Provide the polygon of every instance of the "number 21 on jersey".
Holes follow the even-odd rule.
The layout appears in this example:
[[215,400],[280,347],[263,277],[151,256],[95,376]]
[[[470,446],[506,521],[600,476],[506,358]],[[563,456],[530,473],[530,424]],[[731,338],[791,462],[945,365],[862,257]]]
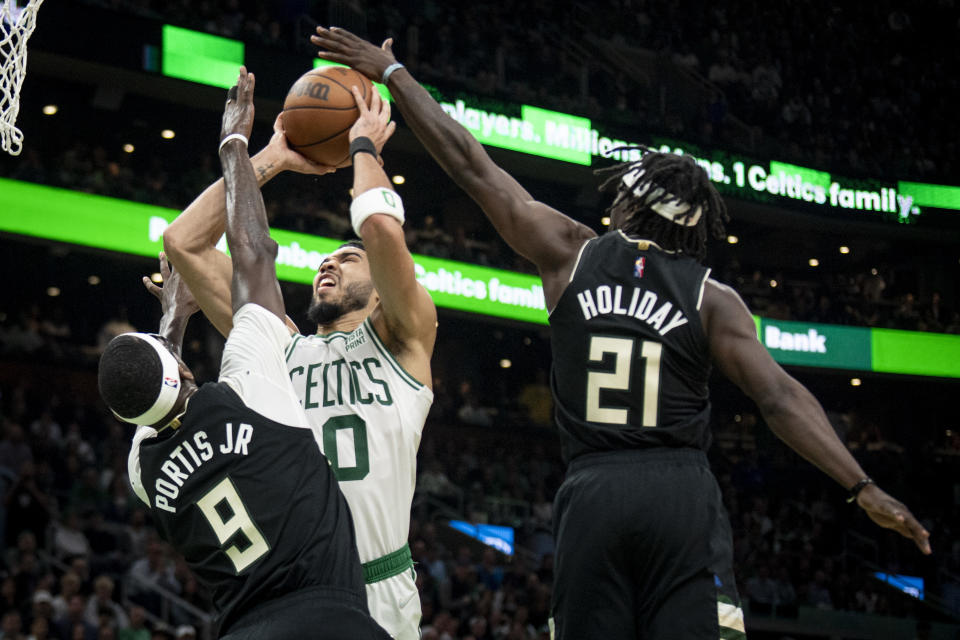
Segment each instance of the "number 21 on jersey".
[[639,404],[642,409],[642,426],[647,427],[657,427],[662,346],[659,342],[611,336],[591,335],[588,358],[590,363],[602,362],[606,354],[614,354],[614,363],[612,371],[589,370],[587,374],[586,405],[586,419],[591,422],[624,425],[628,422],[628,407],[600,406],[600,396],[602,390],[630,391],[636,343],[640,342],[640,358],[645,361],[644,388]]

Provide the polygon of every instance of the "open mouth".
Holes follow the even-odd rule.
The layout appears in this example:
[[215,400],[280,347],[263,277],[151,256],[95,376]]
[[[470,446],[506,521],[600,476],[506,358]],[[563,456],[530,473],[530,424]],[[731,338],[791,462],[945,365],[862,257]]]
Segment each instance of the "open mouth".
[[330,288],[335,287],[336,283],[335,279],[331,276],[327,275],[322,277],[318,282],[317,287],[318,292],[326,288]]

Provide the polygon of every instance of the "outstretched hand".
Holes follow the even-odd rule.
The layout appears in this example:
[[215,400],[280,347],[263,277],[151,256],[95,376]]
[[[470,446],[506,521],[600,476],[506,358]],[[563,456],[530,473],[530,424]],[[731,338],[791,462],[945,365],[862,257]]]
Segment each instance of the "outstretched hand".
[[859,505],[875,523],[882,527],[894,530],[907,538],[912,539],[921,551],[928,555],[932,552],[929,540],[929,533],[917,520],[905,505],[883,491],[875,485],[868,485],[857,495],[857,501]]
[[316,35],[311,36],[311,43],[325,50],[318,51],[318,57],[347,65],[374,81],[380,81],[386,68],[397,61],[392,51],[393,38],[389,38],[379,47],[358,37],[347,30],[335,27],[327,28],[317,26]]
[[392,135],[396,128],[396,123],[390,121],[391,109],[389,102],[382,99],[378,91],[372,90],[371,103],[368,108],[358,87],[352,85],[351,89],[360,114],[357,120],[351,128],[348,135],[351,142],[359,137],[367,137],[373,142],[379,154],[387,141]]
[[254,118],[254,107],[253,100],[255,81],[254,74],[248,72],[245,66],[241,66],[237,84],[229,89],[222,121],[221,140],[232,134],[240,134],[249,140]]
[[200,308],[189,288],[178,272],[173,269],[163,251],[159,253],[159,263],[163,286],[161,287],[153,283],[149,277],[143,276],[142,281],[147,291],[160,301],[163,315],[167,316],[168,312],[171,316],[188,317],[197,312]]

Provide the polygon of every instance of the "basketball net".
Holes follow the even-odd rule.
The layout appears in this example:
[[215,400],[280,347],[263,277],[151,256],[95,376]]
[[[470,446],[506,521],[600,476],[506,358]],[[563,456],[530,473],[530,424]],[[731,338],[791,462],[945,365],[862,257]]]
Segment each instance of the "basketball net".
[[16,0],[0,0],[3,4],[0,8],[0,146],[11,155],[16,156],[21,153],[23,134],[15,125],[19,109],[19,101],[20,89],[26,73],[27,57],[27,40],[35,29],[37,11],[43,0],[29,0],[24,8],[18,7]]

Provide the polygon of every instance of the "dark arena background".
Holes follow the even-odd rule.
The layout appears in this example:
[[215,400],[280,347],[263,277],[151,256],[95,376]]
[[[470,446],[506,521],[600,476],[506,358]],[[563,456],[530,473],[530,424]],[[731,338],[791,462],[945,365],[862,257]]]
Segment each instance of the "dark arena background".
[[[591,170],[610,165],[610,148],[636,142],[696,156],[724,197],[731,214],[727,239],[709,245],[712,276],[738,290],[756,316],[759,336],[774,357],[819,398],[842,441],[885,490],[907,503],[931,534],[933,556],[923,556],[910,541],[874,526],[837,485],[776,440],[746,396],[717,374],[712,383],[712,461],[733,524],[737,575],[749,637],[756,639],[960,639],[960,420],[960,172],[957,122],[960,11],[955,0],[881,0],[869,3],[641,0],[380,3],[373,0],[48,0],[39,10],[16,122],[25,134],[21,156],[0,155],[0,538],[2,638],[131,639],[210,637],[209,601],[184,565],[154,536],[148,515],[129,489],[125,468],[131,430],[111,417],[96,392],[96,362],[105,343],[118,332],[155,329],[160,310],[139,279],[155,273],[162,229],[219,174],[217,149],[223,101],[241,63],[257,74],[257,117],[250,149],[265,146],[286,91],[315,61],[308,37],[316,24],[343,26],[376,42],[392,35],[397,57],[534,197],[603,232],[605,205]],[[417,565],[425,639],[546,639],[552,572],[551,501],[565,473],[551,416],[549,335],[538,278],[497,236],[480,211],[435,164],[394,110],[399,129],[384,152],[385,168],[405,201],[407,241],[439,310],[439,336],[433,360],[435,400],[421,443],[409,541]],[[349,237],[350,169],[320,178],[282,174],[262,190],[281,247],[280,274],[288,310],[305,333],[313,330],[304,316],[316,263],[336,239]],[[188,330],[184,356],[202,381],[215,380],[223,339],[198,315]]]

